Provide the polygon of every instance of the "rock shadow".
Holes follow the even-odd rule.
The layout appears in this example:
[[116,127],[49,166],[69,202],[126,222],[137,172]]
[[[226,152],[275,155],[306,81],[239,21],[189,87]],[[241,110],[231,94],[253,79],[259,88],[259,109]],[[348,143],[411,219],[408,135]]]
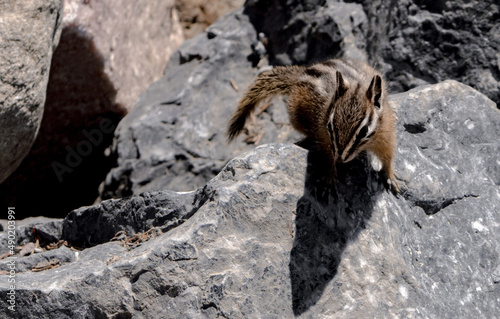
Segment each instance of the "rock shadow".
[[327,164],[323,156],[317,152],[309,150],[305,184],[303,197],[297,202],[295,225],[296,229],[293,247],[290,254],[290,262],[289,266],[291,281],[293,311],[296,316],[303,314],[320,299],[326,286],[336,276],[343,252],[348,242],[355,239],[371,217],[376,198],[385,189],[379,181],[379,174],[372,170],[365,155],[360,156],[351,162],[337,166],[337,179],[333,186],[327,186]]
[[11,206],[16,207],[16,220],[30,216],[65,217],[71,210],[86,205],[92,205],[98,196],[98,187],[116,161],[105,154],[105,149],[111,145],[115,127],[126,113],[126,109],[115,102],[116,90],[113,84],[104,71],[105,65],[104,60],[95,46],[93,40],[76,26],[66,26],[62,31],[59,44],[53,55],[52,59],[43,118],[39,132],[31,150],[20,166],[0,187],[0,206],[6,207]]

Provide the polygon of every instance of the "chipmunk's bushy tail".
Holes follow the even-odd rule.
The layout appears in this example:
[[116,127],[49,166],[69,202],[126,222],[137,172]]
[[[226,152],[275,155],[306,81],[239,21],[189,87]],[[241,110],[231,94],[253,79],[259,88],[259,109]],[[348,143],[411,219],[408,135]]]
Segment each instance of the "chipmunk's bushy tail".
[[296,79],[298,74],[302,73],[302,68],[298,66],[290,66],[284,67],[278,66],[269,71],[261,73],[251,85],[239,103],[237,109],[230,120],[227,132],[227,138],[230,141],[240,134],[244,127],[246,121],[259,103],[266,98],[281,94],[287,94]]

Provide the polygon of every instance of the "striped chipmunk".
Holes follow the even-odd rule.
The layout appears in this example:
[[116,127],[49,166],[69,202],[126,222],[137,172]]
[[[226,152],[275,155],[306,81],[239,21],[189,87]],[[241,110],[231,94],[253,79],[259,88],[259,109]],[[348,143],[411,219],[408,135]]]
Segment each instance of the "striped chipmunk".
[[336,162],[347,163],[365,149],[379,159],[387,180],[387,187],[397,194],[400,190],[394,174],[393,162],[396,145],[396,114],[387,102],[387,89],[381,74],[365,63],[341,59],[332,59],[308,67],[300,66],[278,66],[260,74],[245,93],[230,121],[227,133],[228,141],[232,140],[242,132],[246,121],[261,101],[276,95],[288,95],[287,106],[290,121],[293,127],[315,143],[318,148],[328,157],[332,167],[331,174],[335,174]]

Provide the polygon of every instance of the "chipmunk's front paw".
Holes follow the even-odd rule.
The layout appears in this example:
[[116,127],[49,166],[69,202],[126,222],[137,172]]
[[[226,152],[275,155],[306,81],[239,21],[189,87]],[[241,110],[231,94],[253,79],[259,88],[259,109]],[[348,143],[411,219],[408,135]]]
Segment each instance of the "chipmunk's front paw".
[[386,182],[387,183],[387,187],[394,195],[398,197],[399,194],[401,189],[395,177],[391,177],[393,178],[388,178]]

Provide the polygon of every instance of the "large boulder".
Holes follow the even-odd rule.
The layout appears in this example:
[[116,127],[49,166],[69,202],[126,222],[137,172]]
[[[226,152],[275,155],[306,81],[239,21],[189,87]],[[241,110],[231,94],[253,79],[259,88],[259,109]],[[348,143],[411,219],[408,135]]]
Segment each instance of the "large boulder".
[[359,0],[355,2],[362,3],[369,20],[367,36],[367,43],[378,44],[369,46],[368,53],[372,62],[379,64],[386,74],[394,91],[403,91],[422,84],[439,82],[448,79],[454,79],[471,86],[481,92],[500,105],[500,26],[499,22],[500,2],[493,0],[424,1],[426,0],[376,1]]
[[0,132],[0,184],[15,171],[31,148],[39,130],[43,113],[52,55],[59,40],[63,5],[63,0],[25,0],[21,1],[0,1]]
[[[340,167],[335,189],[323,184],[324,159],[318,154],[290,144],[269,144],[258,147],[230,161],[219,174],[200,189],[190,192],[155,191],[76,210],[61,222],[50,221],[51,227],[35,226],[68,241],[70,246],[89,247],[79,252],[63,247],[16,259],[15,288],[8,288],[12,257],[2,261],[0,267],[8,276],[0,276],[0,315],[16,318],[127,318],[134,317],[157,318],[307,318],[330,317],[340,318],[387,317],[414,318],[492,318],[497,315],[500,286],[500,172],[496,157],[500,150],[500,112],[492,101],[472,88],[454,81],[446,81],[440,84],[419,87],[408,92],[391,96],[391,104],[398,112],[398,147],[395,168],[403,190],[399,198],[385,191],[378,173],[372,170],[365,156]],[[24,226],[18,226],[18,241],[30,236]],[[15,313],[8,309],[12,294],[15,301]],[[44,265],[48,265],[48,270],[32,272]]]

